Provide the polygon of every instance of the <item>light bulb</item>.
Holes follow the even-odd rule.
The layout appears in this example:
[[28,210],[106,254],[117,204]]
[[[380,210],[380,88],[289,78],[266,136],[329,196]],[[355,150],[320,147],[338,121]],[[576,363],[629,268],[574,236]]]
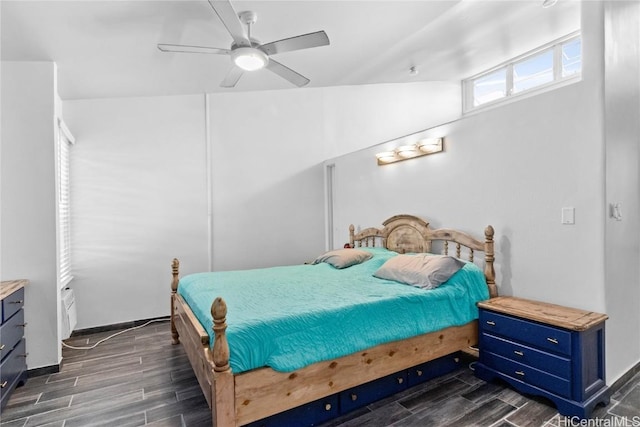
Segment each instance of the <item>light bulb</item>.
[[246,71],[254,71],[265,67],[268,62],[268,57],[265,53],[258,49],[250,47],[241,47],[233,50],[231,54],[233,62],[240,68]]

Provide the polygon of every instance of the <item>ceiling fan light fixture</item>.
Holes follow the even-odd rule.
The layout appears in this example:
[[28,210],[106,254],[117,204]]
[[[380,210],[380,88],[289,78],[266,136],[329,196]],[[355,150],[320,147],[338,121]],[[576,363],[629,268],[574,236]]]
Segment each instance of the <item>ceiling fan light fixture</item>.
[[253,71],[261,69],[265,67],[269,60],[267,55],[259,49],[251,47],[240,47],[233,50],[230,54],[235,65],[246,71]]

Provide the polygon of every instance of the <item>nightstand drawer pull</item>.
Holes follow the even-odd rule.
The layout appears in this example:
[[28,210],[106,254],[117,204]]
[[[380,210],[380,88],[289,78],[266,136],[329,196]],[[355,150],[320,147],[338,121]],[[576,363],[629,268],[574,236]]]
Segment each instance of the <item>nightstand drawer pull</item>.
[[558,344],[559,342],[558,340],[554,338],[549,338],[548,336],[547,341],[548,341],[554,344]]
[[423,371],[421,370],[417,370],[416,372],[418,376],[422,376],[423,375]]
[[516,371],[515,374],[516,374],[523,377],[525,376],[525,373],[522,371]]
[[5,347],[5,345],[3,344],[1,345],[0,346],[0,351],[4,349]]
[[329,403],[325,404],[325,409],[326,411],[330,411],[332,407],[333,406]]
[[5,388],[7,386],[8,382],[9,381],[4,381],[1,385],[0,383],[0,388]]
[[404,379],[399,377],[398,379],[397,377],[397,382],[398,384],[402,384],[404,381]]
[[493,321],[486,321],[486,325],[487,324],[491,326],[495,326],[497,324]]
[[352,401],[356,401],[358,398],[357,394],[352,393],[351,396],[350,395]]
[[517,355],[522,357],[523,355],[524,357],[524,353],[522,351],[514,350],[514,353]]
[[13,301],[9,301],[9,304],[23,304],[24,301],[22,300],[17,300]]

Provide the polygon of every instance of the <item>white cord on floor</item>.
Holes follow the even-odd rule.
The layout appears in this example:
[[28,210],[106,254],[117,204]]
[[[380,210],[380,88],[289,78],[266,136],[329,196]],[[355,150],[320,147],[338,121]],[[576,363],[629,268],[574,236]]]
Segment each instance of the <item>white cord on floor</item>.
[[102,343],[116,336],[126,332],[144,327],[154,322],[165,322],[170,320],[168,319],[153,319],[141,325],[133,327],[120,331],[100,340],[91,346],[87,347],[77,347],[66,344],[64,341],[61,342],[63,347],[78,350],[89,350],[93,349]]

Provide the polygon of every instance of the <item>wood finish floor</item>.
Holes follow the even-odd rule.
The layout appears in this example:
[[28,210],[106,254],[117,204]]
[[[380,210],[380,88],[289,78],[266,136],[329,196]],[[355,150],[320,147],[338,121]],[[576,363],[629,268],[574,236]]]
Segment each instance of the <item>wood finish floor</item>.
[[[119,335],[91,350],[63,350],[64,362],[61,372],[29,379],[27,384],[17,389],[0,415],[1,427],[34,426],[62,427],[83,426],[211,426],[210,413],[182,347],[170,345],[169,323],[154,323],[148,326]],[[405,391],[323,425],[322,427],[385,426],[474,426],[517,427],[534,426],[562,427],[571,425],[547,401],[527,398],[500,383],[486,383],[474,377],[471,370],[465,367],[450,374]],[[594,416],[603,420],[601,425],[640,426],[640,373],[615,393],[609,406],[597,408]],[[115,332],[110,331],[70,339],[66,342],[75,346],[87,346]]]

